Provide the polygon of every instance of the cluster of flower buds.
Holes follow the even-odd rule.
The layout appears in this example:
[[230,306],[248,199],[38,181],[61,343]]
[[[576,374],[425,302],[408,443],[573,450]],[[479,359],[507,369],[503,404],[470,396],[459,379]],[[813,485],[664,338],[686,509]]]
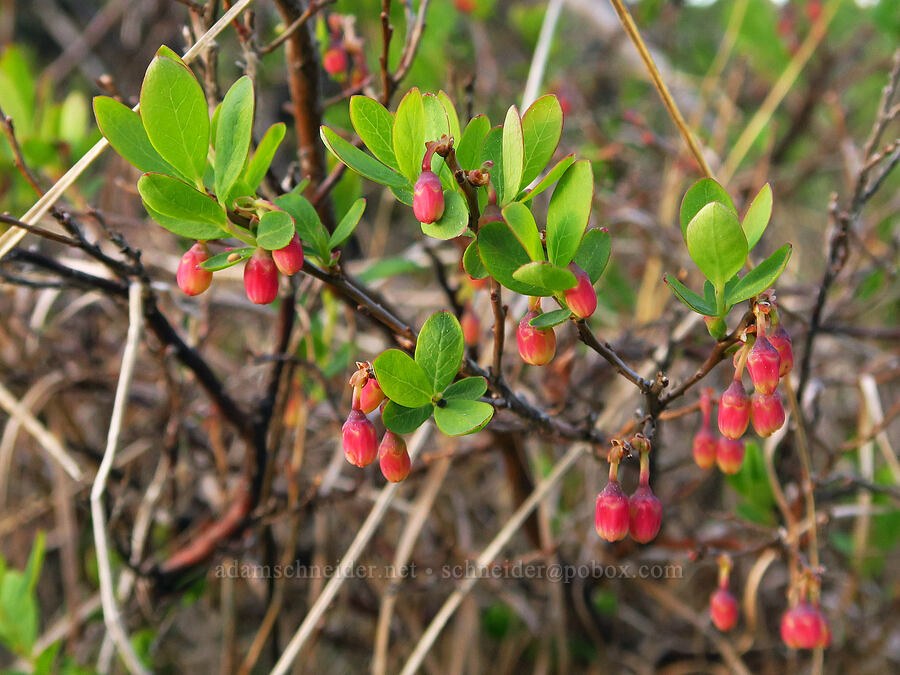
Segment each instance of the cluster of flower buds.
[[553,328],[539,328],[530,325],[531,320],[542,314],[539,297],[530,297],[529,302],[529,308],[519,322],[516,335],[518,350],[523,361],[531,365],[540,366],[546,365],[554,358],[556,350],[556,336]]
[[709,609],[712,622],[720,631],[725,632],[731,631],[737,623],[739,613],[737,601],[728,589],[732,563],[730,557],[723,554],[717,560],[719,569],[718,576],[718,588],[710,597]]
[[386,398],[377,381],[371,374],[371,366],[366,363],[357,363],[358,369],[350,379],[350,384],[353,388],[352,408],[342,428],[342,440],[344,455],[349,463],[362,468],[374,462],[377,457],[384,477],[391,482],[400,482],[408,476],[410,470],[411,462],[404,439],[390,430],[386,430],[379,445],[375,424],[366,416],[379,408]]
[[783,614],[780,625],[781,636],[785,644],[792,649],[806,649],[825,648],[831,645],[831,630],[827,620],[816,602],[810,603],[806,596],[813,590],[818,590],[818,582],[811,574],[807,574],[801,581],[799,599]]
[[[636,434],[631,440],[624,444],[616,440],[612,441],[613,446],[608,455],[609,465],[609,482],[597,497],[595,511],[595,527],[600,537],[611,542],[623,539],[629,534],[638,543],[648,543],[656,537],[661,526],[662,514],[662,505],[649,486],[649,460],[650,442],[641,434]],[[618,465],[626,455],[630,455],[632,451],[638,452],[640,457],[640,470],[639,485],[630,498],[626,496],[618,481]]]
[[701,428],[694,437],[692,450],[695,463],[703,470],[709,469],[716,464],[724,474],[734,474],[738,472],[742,464],[745,452],[745,446],[743,440],[735,440],[723,436],[717,437],[710,427],[710,420],[713,401],[711,389],[706,389],[701,393],[700,406],[702,414],[702,424]]

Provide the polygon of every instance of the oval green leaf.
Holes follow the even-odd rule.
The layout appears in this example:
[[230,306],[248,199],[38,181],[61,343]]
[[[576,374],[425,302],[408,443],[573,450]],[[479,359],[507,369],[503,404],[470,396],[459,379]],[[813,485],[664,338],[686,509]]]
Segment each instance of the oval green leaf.
[[395,114],[392,129],[392,143],[399,171],[413,184],[421,171],[421,165],[425,150],[425,119],[424,106],[419,88],[413,88],[402,99]]
[[361,176],[378,183],[393,188],[411,190],[410,182],[406,178],[345,140],[328,127],[322,126],[320,130],[321,137],[326,146],[335,157]]
[[573,273],[568,269],[556,266],[546,261],[535,261],[522,266],[513,273],[513,278],[521,282],[541,287],[553,293],[564,291],[574,287],[577,281]]
[[669,287],[677,298],[690,309],[702,315],[709,316],[716,316],[717,312],[715,304],[711,304],[697,293],[691,290],[675,278],[670,275],[664,275],[664,281]]
[[494,277],[503,286],[517,293],[528,295],[543,296],[547,292],[542,288],[513,279],[513,273],[522,266],[532,261],[513,233],[505,222],[491,222],[480,227],[477,239],[479,255],[490,276]]
[[457,141],[461,138],[461,131],[459,119],[454,104],[445,91],[441,90],[437,93],[437,97],[443,106],[449,122],[449,132],[453,139]]
[[159,173],[147,173],[140,177],[137,185],[139,193],[146,204],[155,211],[171,218],[210,224],[224,229],[227,222],[225,212],[214,199],[176,178]]
[[208,223],[172,217],[159,213],[143,201],[145,209],[155,222],[172,233],[182,237],[199,240],[208,240],[222,238],[227,234],[218,226]]
[[433,313],[423,326],[418,337],[415,353],[415,361],[425,373],[432,393],[440,393],[452,382],[462,363],[464,344],[463,334],[459,322],[454,315],[446,311]]
[[688,225],[686,233],[687,248],[691,257],[717,291],[723,289],[726,282],[742,268],[748,253],[747,242],[735,212],[721,202],[711,202],[703,207],[693,218]]
[[528,207],[520,203],[512,203],[503,208],[502,215],[518,240],[533,261],[545,261],[545,255],[539,232],[534,217]]
[[243,171],[248,157],[254,116],[254,94],[252,80],[244,75],[234,83],[226,94],[222,102],[216,127],[214,169],[216,192],[221,202],[230,208],[230,194],[233,186]]
[[727,291],[726,297],[728,305],[733,305],[758,295],[773,285],[784,270],[792,254],[792,244],[786,244],[750,271]]
[[561,107],[556,96],[552,95],[545,95],[534,101],[525,112],[522,118],[522,125],[524,145],[524,166],[520,188],[527,186],[540,174],[551,160],[559,142],[563,126],[563,116]]
[[286,211],[268,211],[261,216],[257,229],[257,244],[264,249],[272,251],[283,248],[289,244],[295,232],[294,218]]
[[366,198],[359,198],[353,203],[332,234],[328,242],[328,247],[332,250],[345,242],[352,234],[360,220],[364,212],[366,205]]
[[304,197],[296,192],[291,192],[276,198],[275,204],[293,216],[297,233],[301,240],[311,244],[323,261],[328,261],[330,254],[330,249],[328,244],[329,236],[312,204]]
[[398,434],[405,434],[413,432],[431,417],[434,407],[431,403],[415,408],[404,407],[389,399],[383,408],[382,421],[386,428]]
[[215,272],[231,267],[245,260],[251,256],[256,249],[253,247],[244,247],[220,253],[212,256],[198,265],[202,269]]
[[423,233],[427,236],[442,240],[449,240],[461,235],[467,229],[469,214],[465,198],[457,192],[445,189],[444,194],[445,207],[440,219],[430,224],[420,223]]
[[539,182],[534,188],[521,195],[520,200],[522,203],[526,203],[542,192],[546,190],[559,180],[559,179],[575,161],[575,154],[570,154],[561,159]]
[[748,208],[742,223],[742,228],[746,236],[749,250],[753,249],[760,239],[768,225],[772,213],[773,203],[773,194],[770,186],[767,182],[763,187]]
[[585,233],[580,246],[573,261],[588,274],[592,284],[596,283],[608,264],[611,250],[611,237],[606,229],[592,229]]
[[387,397],[400,405],[410,408],[418,408],[430,404],[434,391],[428,378],[420,365],[404,352],[396,349],[390,349],[379,355],[372,364],[379,384]]
[[276,123],[269,128],[259,143],[244,173],[244,179],[249,189],[256,192],[270,166],[274,156],[285,135],[286,127],[285,123]]
[[145,130],[139,114],[113,98],[105,96],[98,96],[93,99],[94,112],[99,128],[110,144],[123,158],[141,171],[147,173],[152,172],[175,176],[181,176],[171,165],[163,159],[150,142]]
[[736,214],[734,204],[729,194],[714,180],[710,178],[702,178],[693,184],[684,195],[680,210],[680,223],[683,237],[686,238],[686,232],[689,223],[703,207],[712,202],[720,202],[729,208]]
[[355,130],[366,146],[375,157],[389,167],[396,170],[398,166],[393,147],[393,117],[387,109],[376,101],[366,96],[358,95],[351,97],[349,109],[351,122]]
[[485,394],[487,390],[487,382],[486,378],[479,376],[468,377],[452,383],[444,391],[442,397],[445,399],[457,399],[476,400]]
[[462,399],[443,399],[446,405],[434,407],[434,413],[435,421],[439,429],[448,436],[458,436],[473,433],[483,428],[490,420],[493,414],[493,407],[486,402]]
[[466,273],[473,279],[484,279],[489,275],[478,253],[478,249],[477,240],[473,240],[467,247],[463,255],[463,266]]
[[543,329],[550,328],[568,321],[572,315],[570,310],[566,309],[560,309],[540,314],[529,321],[529,325],[534,327]]
[[546,232],[547,251],[549,261],[561,267],[567,266],[572,260],[578,250],[591,213],[594,185],[593,173],[590,162],[586,160],[579,160],[571,165],[560,179],[551,198],[548,213]]
[[503,127],[502,155],[503,159],[503,180],[502,189],[495,183],[498,193],[499,204],[502,206],[512,201],[517,196],[522,178],[524,166],[524,146],[522,122],[516,106],[511,106],[508,110]]
[[455,145],[456,159],[464,170],[473,170],[480,165],[483,141],[490,130],[490,121],[485,115],[480,114],[470,120],[460,138]]

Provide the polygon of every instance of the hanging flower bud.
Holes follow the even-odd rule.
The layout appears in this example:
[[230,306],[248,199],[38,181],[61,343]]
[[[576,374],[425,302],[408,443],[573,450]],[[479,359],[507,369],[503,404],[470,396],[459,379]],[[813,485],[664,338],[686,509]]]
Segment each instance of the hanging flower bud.
[[380,386],[375,378],[369,377],[365,385],[361,388],[360,395],[360,408],[364,414],[368,414],[372,412],[384,401],[386,397]]
[[718,439],[716,447],[716,462],[720,470],[724,473],[730,475],[736,474],[741,468],[745,453],[745,444],[743,440],[735,440],[724,437]]
[[342,440],[345,457],[349,463],[359,467],[365,467],[376,459],[378,452],[378,444],[376,430],[373,424],[359,408],[353,408],[342,428]]
[[827,622],[819,610],[804,600],[786,611],[781,620],[780,627],[781,636],[786,645],[793,649],[812,649],[824,645],[829,638],[830,631]]
[[716,437],[710,429],[711,399],[711,390],[707,389],[701,393],[700,403],[702,415],[702,426],[693,439],[692,449],[695,462],[701,469],[709,469],[716,463]]
[[388,429],[384,435],[378,450],[380,467],[385,478],[391,482],[399,482],[405,479],[409,474],[411,463],[406,444],[403,438]]
[[765,394],[770,394],[774,392],[777,386],[779,379],[780,357],[778,352],[765,335],[758,334],[754,344],[749,353],[746,364],[755,390]]
[[632,442],[633,447],[640,448],[640,467],[639,486],[629,499],[629,530],[632,538],[640,543],[648,543],[656,537],[661,527],[662,505],[649,486],[649,443],[643,436],[639,436],[642,442],[637,444]]
[[783,324],[779,324],[774,333],[768,337],[769,341],[778,352],[780,358],[779,375],[782,378],[792,371],[793,365],[792,339],[783,326]]
[[443,214],[444,208],[444,199],[442,186],[439,178],[430,168],[422,171],[414,187],[413,206],[414,215],[420,223],[429,224],[439,220]]
[[750,400],[740,379],[734,379],[731,384],[720,397],[718,415],[718,427],[721,434],[727,438],[735,440],[740,438],[744,433],[749,425],[750,411]]
[[574,263],[570,263],[569,269],[576,276],[576,284],[574,287],[564,291],[565,303],[575,316],[582,319],[589,317],[594,313],[597,305],[597,296],[589,277],[587,273]]
[[302,245],[296,233],[292,237],[291,242],[286,246],[278,250],[272,251],[272,257],[276,266],[281,273],[287,276],[291,276],[302,269],[304,261],[304,255]]
[[336,43],[330,46],[326,51],[323,57],[323,67],[327,73],[333,76],[343,74],[347,70],[348,64],[347,53]]
[[785,419],[785,413],[780,395],[776,392],[766,395],[755,391],[751,398],[751,418],[754,429],[759,436],[768,437],[783,426]]
[[210,257],[206,243],[198,241],[183,255],[178,266],[176,274],[177,285],[186,295],[193,296],[201,294],[209,288],[212,280],[213,273],[198,266]]
[[713,623],[720,631],[727,632],[733,629],[737,622],[738,616],[738,603],[728,589],[729,578],[731,569],[731,559],[726,555],[721,555],[718,559],[719,570],[718,583],[718,589],[710,596],[710,615]]
[[517,331],[517,344],[521,358],[528,364],[539,366],[546,365],[554,358],[556,347],[556,338],[553,328],[542,329],[533,327],[528,323],[534,318],[542,313],[537,309],[531,309],[521,318]]
[[610,465],[609,472],[609,481],[602,491],[597,495],[595,510],[595,525],[598,535],[607,541],[612,542],[623,539],[629,533],[629,501],[617,479],[618,466],[623,454],[622,448],[618,441],[613,440],[613,449],[609,453],[608,460]]
[[243,275],[246,295],[254,304],[268,304],[276,299],[278,291],[278,271],[270,252],[258,247],[245,264]]

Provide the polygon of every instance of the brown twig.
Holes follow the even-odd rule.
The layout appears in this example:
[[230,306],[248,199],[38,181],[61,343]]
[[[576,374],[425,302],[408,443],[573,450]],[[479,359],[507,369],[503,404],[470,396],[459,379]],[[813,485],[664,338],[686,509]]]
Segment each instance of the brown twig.
[[305,10],[291,23],[285,29],[280,35],[267,45],[259,48],[258,52],[260,56],[267,55],[282,45],[286,41],[291,38],[293,34],[307,23],[312,17],[329,4],[333,4],[337,0],[313,0]]
[[602,342],[596,337],[583,319],[573,319],[579,334],[579,339],[591,349],[599,354],[613,366],[618,373],[637,386],[640,391],[645,394],[649,392],[653,383],[645,379],[628,366],[607,342]]

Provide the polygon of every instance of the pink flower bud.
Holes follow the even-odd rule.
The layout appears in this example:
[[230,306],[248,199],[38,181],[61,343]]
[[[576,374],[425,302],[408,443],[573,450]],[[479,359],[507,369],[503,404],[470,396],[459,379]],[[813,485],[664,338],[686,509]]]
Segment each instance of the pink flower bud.
[[333,75],[343,74],[347,70],[348,61],[346,53],[341,47],[335,45],[328,48],[323,57],[323,67],[328,74]]
[[209,288],[212,280],[213,272],[197,267],[210,257],[206,243],[198,241],[183,255],[178,266],[176,274],[177,285],[186,295],[193,296],[201,294]]
[[570,271],[575,275],[577,283],[574,287],[564,291],[565,303],[575,316],[583,319],[591,316],[595,310],[597,305],[597,296],[589,277],[587,273],[574,263],[569,264]]
[[346,421],[342,427],[342,440],[345,457],[349,463],[359,467],[365,467],[376,459],[378,452],[378,444],[376,430],[372,422],[368,420],[364,413],[358,409],[352,409]]
[[542,329],[530,326],[529,322],[541,313],[535,310],[530,310],[521,318],[517,331],[517,344],[521,358],[528,364],[539,366],[545,365],[551,361],[555,355],[556,343],[555,333],[552,328]]
[[718,439],[716,447],[716,462],[720,470],[724,473],[730,475],[736,474],[741,468],[745,453],[745,445],[743,440],[735,440],[722,437]]
[[701,469],[710,469],[716,462],[716,438],[712,431],[707,428],[703,428],[694,436],[692,449],[695,462]]
[[287,276],[291,276],[303,268],[304,257],[302,245],[296,233],[292,237],[291,242],[286,246],[278,250],[272,251],[272,257],[276,266],[281,273]]
[[247,261],[244,268],[244,282],[246,295],[254,304],[268,304],[276,299],[278,291],[278,271],[270,253],[262,248],[258,248]]
[[735,440],[740,438],[744,433],[749,425],[750,411],[750,400],[743,385],[740,380],[733,380],[731,384],[720,397],[718,413],[718,425],[720,433],[727,438]]
[[778,351],[772,345],[767,337],[763,335],[757,337],[747,357],[747,369],[753,382],[755,390],[765,394],[770,394],[774,392],[779,380],[780,358]]
[[369,378],[366,383],[362,388],[360,392],[360,408],[364,414],[368,414],[372,412],[385,400],[386,396],[375,378]]
[[782,638],[786,645],[793,649],[813,649],[819,646],[824,646],[829,637],[830,631],[827,622],[819,610],[804,600],[797,605],[787,610],[781,619],[780,630]]
[[595,513],[595,525],[598,535],[609,542],[614,542],[622,539],[629,533],[629,501],[617,480],[610,480],[602,491],[597,495]]
[[481,325],[477,316],[467,307],[461,316],[460,323],[462,330],[464,339],[464,343],[468,346],[473,346],[478,344],[481,338]]
[[784,325],[780,323],[774,333],[768,337],[769,341],[778,352],[780,359],[779,376],[783,377],[792,371],[793,365],[792,339],[783,326]]
[[429,170],[423,170],[420,175],[414,187],[413,208],[415,216],[420,223],[430,224],[440,219],[444,210],[444,199],[442,187],[440,180],[434,172]]
[[387,429],[379,447],[380,467],[385,478],[391,482],[399,482],[405,479],[409,474],[411,463],[406,444],[402,437]]
[[629,530],[632,538],[640,543],[648,543],[656,537],[661,527],[662,509],[661,503],[648,485],[640,485],[629,499]]
[[715,626],[722,632],[727,632],[733,629],[737,622],[739,610],[737,601],[731,593],[725,588],[719,588],[711,595],[709,608],[712,621]]
[[751,418],[754,429],[759,436],[768,437],[781,428],[785,420],[785,413],[780,395],[776,392],[768,395],[755,391],[751,398]]

